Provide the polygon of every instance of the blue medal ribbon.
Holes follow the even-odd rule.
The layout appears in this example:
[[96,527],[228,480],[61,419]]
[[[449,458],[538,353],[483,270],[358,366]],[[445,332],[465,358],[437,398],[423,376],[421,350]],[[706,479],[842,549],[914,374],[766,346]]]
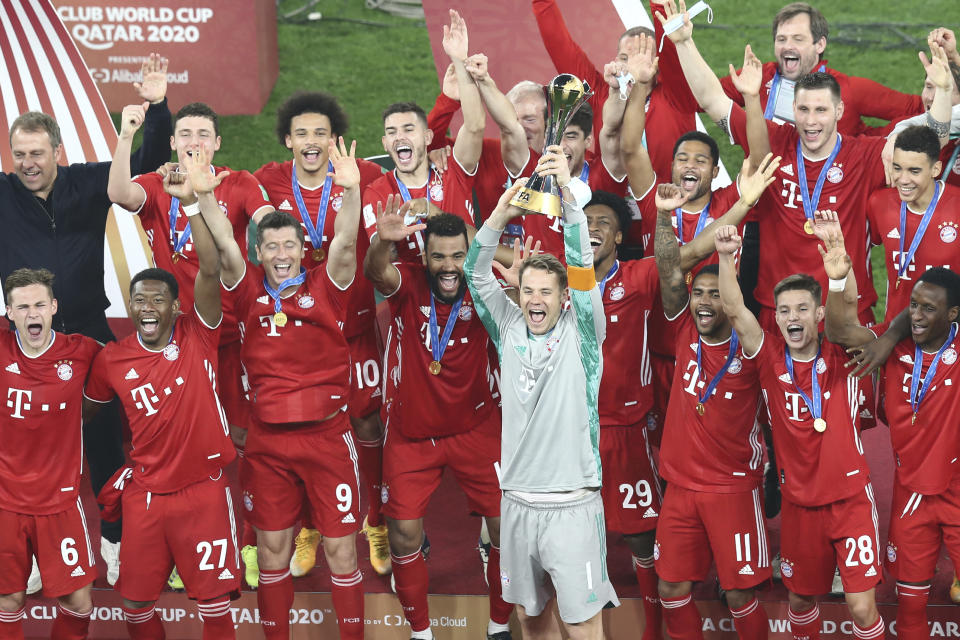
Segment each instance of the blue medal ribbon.
[[[705,404],[712,396],[715,389],[728,370],[736,354],[739,343],[739,339],[735,330],[731,330],[730,343],[727,357],[725,363],[709,382],[702,395],[698,392],[698,401],[701,406]],[[697,366],[698,372],[703,373],[701,362],[702,338],[698,337],[697,352]]]
[[611,268],[599,283],[601,297],[603,296],[607,282],[613,277],[619,268],[619,260],[615,260],[615,261]]
[[842,138],[838,132],[835,146],[821,168],[812,198],[809,191],[804,159],[801,148],[801,142],[798,138],[796,149],[796,161],[798,169],[798,178],[804,212],[807,221],[813,224],[814,215],[818,205],[827,174],[842,147]]
[[822,401],[817,369],[817,365],[821,357],[821,351],[819,348],[816,356],[811,365],[811,388],[812,398],[805,393],[798,385],[794,372],[794,364],[788,346],[785,346],[785,359],[786,367],[794,386],[805,403],[813,419],[818,419],[822,417],[821,405]]
[[901,202],[900,210],[899,245],[900,265],[898,271],[898,278],[904,276],[908,267],[911,263],[922,239],[926,231],[939,198],[940,192],[940,183],[935,181],[935,192],[922,217],[905,257],[904,256],[904,249],[906,230],[907,210],[907,206],[906,202]]
[[911,393],[910,400],[914,421],[917,413],[934,377],[939,362],[944,351],[952,344],[957,332],[957,323],[952,323],[947,339],[936,354],[926,374],[923,378],[922,387],[920,383],[923,353],[919,345],[915,345],[915,351],[911,381]]
[[585,184],[589,184],[589,180],[590,168],[588,163],[584,160],[582,169],[580,173],[579,178]]
[[[771,81],[771,85],[766,106],[764,112],[764,118],[771,121],[773,118],[781,81],[781,77],[778,70],[776,70]],[[825,72],[826,68],[822,63],[817,70],[819,72]]]
[[444,328],[442,339],[439,336],[435,297],[431,290],[431,312],[429,320],[429,325],[431,344],[431,351],[434,361],[439,363],[442,358],[453,330],[458,318],[459,311],[463,302],[463,295],[451,306],[451,310]]
[[187,241],[191,238],[191,226],[189,220],[184,230],[179,237],[177,236],[176,225],[179,214],[180,202],[178,198],[172,196],[169,214],[169,218],[171,234],[171,238],[174,246],[174,254],[180,254]]
[[283,280],[277,289],[273,289],[270,285],[266,277],[264,277],[263,284],[266,291],[274,301],[274,309],[275,313],[281,312],[281,292],[290,286],[297,285],[298,287],[304,283],[307,273],[305,268],[301,265],[299,275]]
[[[675,211],[677,234],[680,246],[684,246],[685,242],[683,238],[683,209],[678,207]],[[694,236],[699,235],[706,225],[706,222],[709,216],[709,200],[707,204],[701,211],[698,218]]]
[[[411,199],[411,195],[409,189],[400,179],[395,169],[393,174],[402,198],[403,202],[407,202]],[[431,200],[430,190],[433,172],[432,173],[432,166],[428,168],[428,176],[426,184],[426,190],[427,214],[429,215]],[[407,213],[403,222],[407,225],[418,223],[419,219]],[[416,235],[422,249],[422,242],[418,239],[423,238],[418,230]]]
[[321,249],[323,241],[323,233],[330,195],[332,190],[333,177],[334,167],[328,159],[328,174],[324,180],[316,225],[313,221],[303,199],[297,178],[295,162],[291,169],[292,189],[296,203],[314,249]]

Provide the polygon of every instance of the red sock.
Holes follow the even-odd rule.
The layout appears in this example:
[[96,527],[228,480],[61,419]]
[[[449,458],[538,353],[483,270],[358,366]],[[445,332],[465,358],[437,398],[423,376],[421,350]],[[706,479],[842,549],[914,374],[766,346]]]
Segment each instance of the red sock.
[[165,634],[163,626],[159,616],[156,612],[154,604],[140,609],[123,608],[126,625],[131,640],[165,640]]
[[257,545],[256,530],[246,521],[244,521],[241,538],[241,543],[240,547],[241,549],[247,546],[252,546],[256,547]]
[[65,608],[62,604],[58,604],[57,611],[57,615],[54,621],[51,632],[51,640],[83,640],[87,637],[90,618],[93,609],[85,614],[78,613]]
[[203,624],[202,640],[232,640],[236,637],[230,609],[231,600],[228,594],[215,599],[198,601],[199,616]]
[[363,640],[364,634],[364,597],[361,572],[358,568],[352,574],[331,574],[332,586],[332,597],[334,608],[337,618],[341,640]]
[[821,623],[819,607],[815,604],[813,608],[807,611],[798,613],[794,611],[792,607],[788,607],[788,617],[790,624],[792,635],[795,640],[820,640]]
[[732,615],[734,619],[734,624],[738,635],[741,640],[762,640],[767,638],[769,634],[769,630],[768,619],[764,609],[760,605],[758,599],[755,597],[740,609],[730,609]]
[[382,455],[383,437],[376,440],[370,441],[355,439],[358,449],[358,461],[363,482],[363,487],[367,496],[368,504],[367,525],[372,526],[380,526],[382,522],[381,513]]
[[854,636],[859,640],[882,640],[885,635],[885,625],[882,616],[878,616],[877,622],[867,627],[862,627],[855,623],[854,624]]
[[661,598],[662,607],[668,634],[673,640],[703,640],[702,627],[702,620],[690,594],[675,598]]
[[502,587],[500,575],[500,549],[491,544],[486,571],[486,575],[489,586],[490,619],[497,624],[507,624],[515,606],[502,600]]
[[896,626],[898,640],[913,640],[919,638],[926,640],[929,636],[926,611],[930,588],[930,585],[910,585],[897,582],[897,607]]
[[658,578],[654,569],[654,560],[652,556],[647,558],[639,558],[633,555],[633,563],[642,598],[642,603],[646,621],[642,640],[662,640],[662,632],[663,611],[660,602],[658,591]]
[[24,640],[22,620],[25,616],[25,611],[22,606],[18,611],[14,612],[0,611],[0,640]]
[[277,570],[265,570],[261,568],[257,593],[257,598],[261,624],[266,638],[270,640],[287,640],[289,636],[289,613],[294,597],[294,590],[291,575],[289,569]]
[[396,592],[402,606],[405,615],[411,626],[411,631],[422,631],[428,628],[430,624],[428,610],[427,594],[428,590],[428,573],[426,564],[419,549],[413,553],[406,556],[399,556],[391,554],[393,573],[396,585]]

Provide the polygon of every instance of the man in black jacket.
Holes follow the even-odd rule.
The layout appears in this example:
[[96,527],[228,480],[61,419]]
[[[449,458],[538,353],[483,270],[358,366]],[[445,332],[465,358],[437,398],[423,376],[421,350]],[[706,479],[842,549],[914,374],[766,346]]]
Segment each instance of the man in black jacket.
[[[80,333],[103,343],[115,340],[104,313],[109,304],[104,288],[104,243],[107,215],[111,205],[106,193],[110,162],[94,162],[60,165],[63,154],[59,127],[51,116],[37,112],[27,112],[15,120],[9,133],[15,172],[0,175],[0,278],[4,279],[17,268],[48,269],[55,273],[54,293],[59,309],[53,320],[53,329],[65,333]],[[143,101],[151,103],[146,113],[142,146],[130,157],[133,174],[152,171],[170,159],[171,115],[166,103],[167,61],[154,53],[142,65],[142,82],[133,84]],[[121,442],[120,417],[114,401],[83,427],[85,451],[95,494],[124,461]],[[101,552],[108,566],[108,580],[112,585],[118,576],[120,523],[101,522]]]

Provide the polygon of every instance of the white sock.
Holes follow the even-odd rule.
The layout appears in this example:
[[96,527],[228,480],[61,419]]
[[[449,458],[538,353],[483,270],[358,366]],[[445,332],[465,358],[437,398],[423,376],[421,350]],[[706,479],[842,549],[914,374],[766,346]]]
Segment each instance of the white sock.
[[411,631],[411,639],[422,640],[434,640],[434,638],[431,627],[428,626],[426,629],[419,631]]
[[492,620],[488,620],[487,633],[489,635],[493,635],[500,632],[509,631],[509,624],[498,624]]

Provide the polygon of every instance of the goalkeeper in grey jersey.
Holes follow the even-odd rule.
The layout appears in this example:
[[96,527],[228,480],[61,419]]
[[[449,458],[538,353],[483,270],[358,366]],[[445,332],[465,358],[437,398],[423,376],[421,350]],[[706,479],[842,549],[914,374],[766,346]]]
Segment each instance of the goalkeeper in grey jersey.
[[500,357],[502,404],[501,487],[504,492],[501,508],[501,576],[504,600],[515,603],[525,636],[560,635],[549,605],[555,596],[568,635],[575,640],[602,638],[600,611],[610,603],[619,604],[607,573],[599,446],[598,392],[602,371],[601,344],[605,335],[605,315],[592,264],[593,256],[582,206],[589,200],[589,187],[570,177],[567,162],[559,146],[549,147],[536,169],[542,175],[554,175],[562,189],[566,267],[551,254],[539,254],[518,263],[505,276],[519,285],[519,306],[504,293],[492,271],[493,256],[506,222],[522,212],[508,204],[524,181],[508,189],[470,246],[464,269],[476,309],[498,351]]

